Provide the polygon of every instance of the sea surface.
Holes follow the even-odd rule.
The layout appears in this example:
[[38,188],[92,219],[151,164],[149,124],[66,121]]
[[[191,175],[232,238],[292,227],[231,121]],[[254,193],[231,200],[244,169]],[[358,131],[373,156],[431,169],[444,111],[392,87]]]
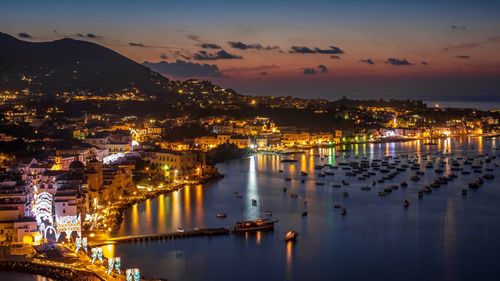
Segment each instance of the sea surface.
[[[203,185],[193,186],[134,205],[126,212],[122,225],[114,236],[168,232],[175,232],[177,227],[185,228],[229,226],[242,218],[251,219],[269,216],[263,211],[272,210],[272,219],[280,219],[273,231],[248,234],[111,245],[103,247],[105,256],[120,256],[124,268],[139,267],[143,275],[181,281],[204,280],[397,280],[500,280],[500,170],[496,165],[500,164],[500,156],[485,164],[486,159],[500,153],[500,139],[471,138],[441,140],[435,145],[426,145],[420,141],[380,144],[365,144],[346,147],[344,151],[331,148],[314,149],[294,156],[298,163],[281,163],[279,155],[262,154],[219,164],[218,169],[228,177]],[[361,188],[382,177],[381,172],[365,181],[344,175],[346,171],[334,169],[335,175],[318,178],[314,165],[326,163],[336,165],[340,162],[360,161],[364,157],[369,160],[388,156],[398,157],[402,164],[418,155],[424,174],[417,183],[410,180],[415,171],[409,169],[383,184],[377,183],[371,191],[362,191]],[[469,189],[468,184],[483,174],[462,175],[458,170],[458,178],[418,199],[417,192],[441,175],[423,167],[428,160],[449,152],[443,158],[446,162],[451,158],[482,155],[483,169],[492,168],[495,179],[486,181],[478,190]],[[408,183],[408,188],[400,188],[382,198],[376,194],[384,188],[404,181]],[[284,233],[290,229],[299,231],[297,242],[284,242]],[[343,180],[350,185],[332,189],[332,183],[339,183]],[[341,215],[335,204],[347,208],[347,215]],[[218,211],[227,213],[227,219],[215,218]],[[450,165],[446,163],[444,175],[451,173]],[[405,199],[411,204],[407,209],[402,206]],[[300,175],[301,170],[310,173],[306,178]],[[467,197],[462,195],[462,189],[468,189]],[[290,193],[298,193],[298,198],[291,198]],[[315,185],[317,181],[326,182],[323,186]],[[252,206],[252,198],[257,200],[257,206]],[[242,199],[236,198],[235,191],[242,195]],[[344,191],[349,192],[349,197],[342,196]],[[309,215],[301,216],[306,209]],[[289,176],[293,181],[284,181]]]

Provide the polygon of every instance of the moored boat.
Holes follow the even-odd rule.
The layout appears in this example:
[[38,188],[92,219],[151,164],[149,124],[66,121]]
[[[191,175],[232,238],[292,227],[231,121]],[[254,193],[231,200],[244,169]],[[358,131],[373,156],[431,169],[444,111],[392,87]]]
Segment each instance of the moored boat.
[[297,232],[293,230],[288,230],[285,235],[285,241],[295,241],[298,235],[298,232]]
[[240,221],[236,222],[232,229],[233,232],[250,232],[262,230],[269,230],[274,229],[274,224],[278,222],[278,220],[273,220],[265,219],[259,218],[261,219],[254,220]]

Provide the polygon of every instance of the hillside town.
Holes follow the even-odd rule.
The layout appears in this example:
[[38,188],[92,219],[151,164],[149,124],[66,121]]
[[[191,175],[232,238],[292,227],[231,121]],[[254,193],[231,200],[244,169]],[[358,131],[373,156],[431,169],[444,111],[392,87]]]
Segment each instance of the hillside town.
[[[1,155],[1,183],[0,238],[2,242],[39,243],[48,238],[40,233],[44,218],[78,218],[83,230],[111,230],[117,223],[107,221],[108,206],[119,198],[131,199],[184,184],[205,180],[218,175],[212,151],[221,147],[237,149],[247,154],[261,152],[284,152],[320,146],[332,146],[342,150],[342,145],[392,141],[425,140],[462,136],[491,136],[500,133],[499,112],[433,107],[413,110],[386,102],[381,106],[328,106],[327,102],[294,99],[262,97],[249,100],[246,96],[235,97],[223,91],[229,99],[217,99],[221,104],[213,105],[219,108],[224,100],[241,109],[243,105],[255,106],[259,102],[267,108],[309,110],[323,118],[330,116],[332,124],[343,124],[329,130],[309,129],[277,121],[268,116],[237,117],[228,113],[190,118],[187,114],[164,118],[123,114],[100,114],[82,111],[80,115],[58,106],[45,108],[33,105],[36,94],[3,92],[1,96],[2,117],[0,129]],[[199,106],[208,106],[211,102],[205,95],[220,95],[220,89],[195,80],[188,80],[177,85],[179,95],[190,95],[192,102],[200,95]],[[53,208],[41,213],[39,199],[45,194],[50,200]],[[210,93],[195,94],[206,87],[211,89]],[[52,224],[57,225],[57,220],[50,219]],[[101,106],[95,99],[89,101]],[[77,102],[87,98],[75,98]],[[62,236],[57,239],[69,239]]]
[[[500,134],[499,112],[468,109],[441,108],[437,105],[428,106],[418,101],[353,101],[343,98],[335,102],[294,98],[254,97],[240,95],[205,82],[189,80],[184,82],[170,81],[173,90],[181,102],[167,103],[133,92],[104,96],[79,93],[64,93],[49,97],[28,91],[16,92],[4,91],[0,96],[1,117],[0,126],[0,242],[11,256],[35,257],[40,248],[49,243],[65,243],[59,254],[66,251],[70,260],[91,259],[88,255],[71,254],[75,249],[107,237],[120,225],[124,210],[133,204],[158,195],[221,177],[215,165],[219,162],[257,153],[286,153],[318,147],[331,147],[341,151],[348,145],[419,140],[432,145],[433,139],[469,136],[491,137]],[[146,112],[135,109],[150,106],[155,103],[164,104],[161,110]],[[109,108],[100,113],[95,108]]]

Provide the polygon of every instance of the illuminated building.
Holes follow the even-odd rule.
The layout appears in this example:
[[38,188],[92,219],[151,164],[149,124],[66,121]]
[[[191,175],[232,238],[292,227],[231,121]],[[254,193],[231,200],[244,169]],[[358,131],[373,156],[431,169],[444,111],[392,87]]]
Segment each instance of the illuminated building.
[[[166,172],[173,171],[177,171],[177,175],[187,175],[195,173],[197,168],[200,168],[201,164],[198,160],[197,154],[187,151],[156,150],[158,151],[148,151],[148,158],[152,164],[155,164],[163,168]],[[170,177],[174,176],[174,174],[171,174]]]
[[200,149],[206,151],[214,148],[220,145],[227,143],[233,144],[240,148],[250,148],[252,143],[250,137],[246,136],[238,135],[220,134],[216,136],[206,136],[195,139],[195,146]]

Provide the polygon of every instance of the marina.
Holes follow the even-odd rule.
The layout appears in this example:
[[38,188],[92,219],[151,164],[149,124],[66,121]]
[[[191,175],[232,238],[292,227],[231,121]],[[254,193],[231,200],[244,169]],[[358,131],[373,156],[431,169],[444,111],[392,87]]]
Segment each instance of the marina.
[[[481,234],[500,232],[500,211],[495,204],[500,192],[495,182],[500,175],[498,167],[499,159],[495,156],[498,139],[463,138],[443,140],[431,146],[419,142],[355,145],[351,151],[339,153],[329,148],[314,149],[296,156],[299,162],[293,164],[281,163],[279,155],[258,155],[217,165],[226,178],[204,185],[197,185],[134,205],[125,213],[123,223],[113,236],[120,236],[175,232],[180,225],[187,230],[197,226],[230,227],[237,221],[262,217],[260,206],[271,209],[273,220],[279,220],[272,231],[258,231],[237,235],[203,236],[186,239],[163,239],[103,246],[104,251],[125,257],[135,266],[140,266],[148,276],[166,276],[170,280],[193,280],[218,278],[236,276],[242,268],[224,269],[222,264],[236,258],[239,264],[258,273],[241,280],[250,280],[262,274],[276,280],[329,280],[328,274],[337,276],[339,280],[365,279],[375,273],[387,280],[398,280],[397,276],[410,273],[408,280],[421,280],[431,278],[426,268],[439,265],[438,273],[442,280],[468,280],[479,273],[477,268],[463,265],[477,265],[476,255],[487,257],[482,259],[481,274],[492,277],[498,274],[494,261],[500,258],[494,249],[500,246],[496,238]],[[319,165],[324,170],[342,166],[333,176],[320,177],[324,185],[316,185]],[[282,243],[290,228],[301,234],[293,244]],[[476,164],[481,166],[482,173],[461,174],[451,169],[456,166],[468,171]],[[140,257],[153,254],[162,260],[162,266],[156,261],[144,263]],[[275,267],[259,263],[259,269],[251,263],[254,259],[273,260]],[[353,273],[349,268],[356,265],[362,266],[368,270]],[[426,250],[415,251],[415,243],[426,245]],[[216,218],[221,209],[228,216],[223,220]],[[321,267],[326,275],[309,275]],[[367,256],[360,260],[354,259],[357,253]],[[486,173],[492,174],[493,179],[484,179]],[[379,269],[391,267],[390,274]],[[208,253],[217,253],[215,261]],[[410,180],[418,173],[419,181]],[[437,167],[443,169],[443,173],[434,171]],[[439,187],[432,187],[432,183],[439,183]],[[354,177],[345,174],[354,171]],[[426,168],[432,162],[433,168]],[[253,199],[259,203],[253,206]]]

